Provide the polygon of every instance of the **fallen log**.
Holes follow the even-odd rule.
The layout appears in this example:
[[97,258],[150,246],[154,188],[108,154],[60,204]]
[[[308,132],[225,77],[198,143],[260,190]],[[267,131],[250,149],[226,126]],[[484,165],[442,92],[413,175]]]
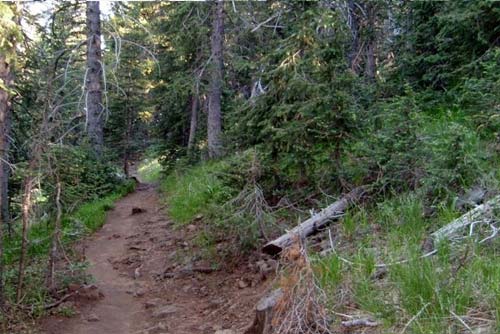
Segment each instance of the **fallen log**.
[[322,210],[283,235],[276,239],[268,243],[263,247],[262,252],[272,255],[278,254],[284,249],[292,245],[295,238],[303,239],[314,233],[320,228],[326,225],[333,219],[337,218],[353,203],[359,200],[366,191],[366,187],[357,187],[340,199]]
[[490,200],[485,203],[478,206],[472,210],[466,213],[460,217],[431,234],[432,239],[435,244],[441,241],[446,239],[450,239],[460,231],[468,227],[472,224],[485,219],[487,216],[492,214],[493,209],[500,207],[500,196],[496,196]]
[[282,297],[283,293],[281,289],[276,289],[268,295],[260,300],[256,307],[256,314],[255,319],[253,323],[243,334],[272,334],[272,324],[273,312],[274,308],[280,299]]

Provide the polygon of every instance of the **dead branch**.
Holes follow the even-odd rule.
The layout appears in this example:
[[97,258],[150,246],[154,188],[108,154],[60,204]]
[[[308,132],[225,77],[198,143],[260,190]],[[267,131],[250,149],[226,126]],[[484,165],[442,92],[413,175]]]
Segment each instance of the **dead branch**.
[[342,320],[341,325],[348,328],[353,327],[375,327],[380,325],[379,323],[366,318],[362,318],[364,319],[356,319],[347,321],[343,321]]
[[[46,310],[51,309],[58,306],[71,297],[75,295],[75,291],[71,293],[67,294],[58,300],[52,303],[43,305],[42,308],[42,309]],[[33,311],[34,305],[22,305],[16,304],[15,306],[23,310]]]
[[292,245],[294,238],[297,237],[301,240],[314,233],[319,229],[328,224],[332,220],[341,217],[347,208],[362,197],[366,190],[366,187],[357,187],[340,199],[319,212],[278,238],[266,244],[262,250],[265,253],[273,255],[279,254],[282,250]]
[[450,223],[431,234],[432,239],[436,243],[446,239],[449,240],[457,236],[460,232],[469,227],[469,236],[472,236],[474,228],[478,224],[488,224],[492,228],[493,232],[488,238],[481,240],[483,242],[496,236],[499,230],[492,224],[493,222],[491,218],[493,214],[493,210],[500,207],[500,196],[496,196],[487,202],[478,206]]

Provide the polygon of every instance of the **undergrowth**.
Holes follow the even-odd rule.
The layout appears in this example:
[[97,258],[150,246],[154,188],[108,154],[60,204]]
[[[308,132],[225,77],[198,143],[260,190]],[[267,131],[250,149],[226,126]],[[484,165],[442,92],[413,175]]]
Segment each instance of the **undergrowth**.
[[[62,221],[62,243],[64,255],[70,259],[72,263],[67,263],[57,274],[58,288],[63,289],[71,283],[84,282],[87,278],[84,272],[86,265],[71,248],[72,243],[98,230],[105,222],[106,212],[113,208],[114,203],[119,199],[132,191],[136,185],[132,182],[127,181],[120,185],[112,192],[102,197],[80,205],[75,210],[64,215]],[[33,223],[30,227],[28,233],[27,252],[29,260],[26,267],[25,285],[30,288],[25,289],[25,295],[22,300],[22,304],[32,305],[34,315],[42,313],[44,305],[51,300],[51,296],[45,287],[46,268],[53,230],[50,217],[44,221]],[[21,239],[19,231],[14,230],[11,237],[4,238],[4,253],[6,298],[9,302],[15,300],[15,292],[18,272],[17,263],[20,253]]]
[[[437,333],[460,333],[468,328],[485,328],[485,333],[492,333],[500,328],[498,308],[500,297],[498,286],[500,279],[500,267],[497,260],[500,244],[498,240],[488,245],[479,245],[467,242],[458,245],[438,244],[438,253],[434,256],[423,257],[424,252],[422,246],[432,227],[446,224],[460,213],[444,204],[433,218],[425,218],[421,198],[412,193],[387,200],[370,208],[357,208],[347,213],[335,228],[335,236],[332,241],[334,252],[326,257],[316,259],[315,264],[320,284],[327,292],[331,309],[338,313],[354,314],[360,317],[372,317],[383,325],[372,333],[400,332],[426,334]],[[353,221],[358,222],[354,233],[352,227]],[[337,323],[342,319],[337,316]]]

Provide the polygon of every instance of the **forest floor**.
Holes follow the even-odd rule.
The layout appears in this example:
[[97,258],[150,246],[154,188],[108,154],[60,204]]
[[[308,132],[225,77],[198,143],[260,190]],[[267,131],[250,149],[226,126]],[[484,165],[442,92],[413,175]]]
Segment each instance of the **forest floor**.
[[218,332],[239,334],[253,321],[255,305],[273,280],[265,279],[254,264],[260,260],[257,255],[244,259],[230,268],[220,269],[198,256],[193,249],[197,235],[202,226],[194,224],[179,228],[166,218],[155,186],[150,184],[139,184],[136,191],[121,199],[108,214],[106,222],[102,229],[83,242],[84,255],[89,263],[88,273],[94,278],[88,285],[69,287],[75,295],[60,305],[59,310],[71,309],[73,317],[63,316],[64,312],[58,312],[42,321],[42,333],[57,334],[81,334],[88,333],[111,334],[152,334],[164,333],[181,334],[214,333]]

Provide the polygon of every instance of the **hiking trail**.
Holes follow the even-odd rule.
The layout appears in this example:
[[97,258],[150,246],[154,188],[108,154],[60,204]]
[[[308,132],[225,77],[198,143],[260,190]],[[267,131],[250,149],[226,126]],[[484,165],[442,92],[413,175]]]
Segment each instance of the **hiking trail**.
[[260,272],[258,266],[260,259],[256,255],[235,265],[228,271],[216,269],[213,264],[197,256],[195,239],[198,230],[203,228],[200,223],[177,228],[166,218],[155,185],[139,183],[135,191],[117,202],[114,208],[108,212],[105,225],[97,232],[83,242],[85,256],[89,264],[88,272],[93,278],[86,287],[88,291],[59,306],[69,306],[77,310],[73,317],[52,316],[42,322],[42,333],[59,334],[167,334],[229,333],[240,334],[253,321],[255,305],[266,290],[271,280]]

